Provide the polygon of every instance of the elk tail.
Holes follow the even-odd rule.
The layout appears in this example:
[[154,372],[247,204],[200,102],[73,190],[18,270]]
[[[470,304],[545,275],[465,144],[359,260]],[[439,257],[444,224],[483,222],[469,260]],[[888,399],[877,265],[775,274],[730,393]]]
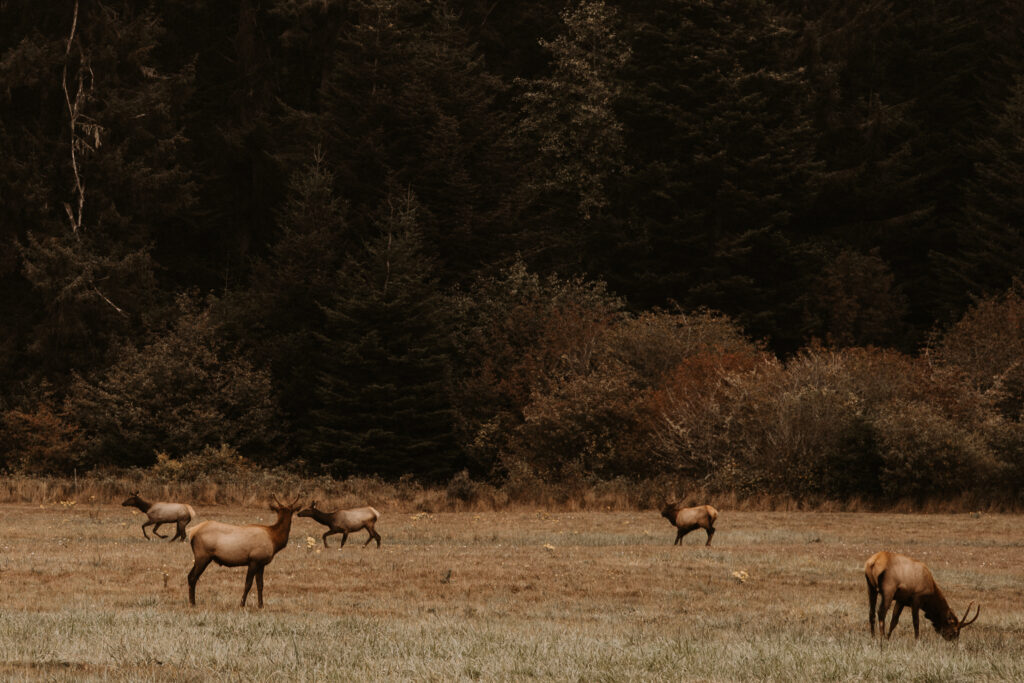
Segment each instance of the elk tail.
[[185,507],[190,515],[190,521],[196,521],[197,515],[194,509],[189,505],[185,503]]
[[376,522],[380,518],[380,514],[376,509],[371,506],[368,506],[370,510],[371,510],[375,517],[374,521]]

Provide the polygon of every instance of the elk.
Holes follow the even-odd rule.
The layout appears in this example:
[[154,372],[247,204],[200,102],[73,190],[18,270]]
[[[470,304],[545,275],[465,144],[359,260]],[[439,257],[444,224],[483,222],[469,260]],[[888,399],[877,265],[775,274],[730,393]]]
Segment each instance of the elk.
[[[962,628],[975,622],[980,614],[980,604],[973,619],[967,620],[973,601],[968,606],[962,619],[957,619],[926,565],[905,555],[886,551],[881,551],[871,556],[865,563],[865,576],[868,590],[869,608],[869,622],[872,638],[875,634],[875,620],[876,598],[881,593],[881,601],[877,616],[880,637],[890,638],[904,607],[911,606],[915,638],[919,639],[919,609],[923,609],[926,618],[930,620],[935,630],[945,639],[949,641],[957,639]],[[888,634],[885,629],[885,618],[889,605],[895,602]]]
[[226,567],[248,566],[245,584],[240,606],[244,608],[254,577],[256,581],[259,608],[263,607],[263,574],[265,566],[287,545],[293,515],[298,509],[298,498],[286,505],[273,496],[269,508],[278,515],[274,525],[251,525],[239,526],[213,521],[205,521],[189,529],[188,534],[194,556],[194,564],[188,576],[190,606],[195,606],[195,589],[197,581],[211,561]]
[[183,542],[186,540],[186,525],[195,518],[196,514],[192,507],[187,504],[163,502],[149,503],[140,497],[138,491],[130,494],[128,498],[123,502],[122,506],[132,506],[137,508],[147,515],[148,520],[142,524],[142,529],[145,539],[150,540],[145,527],[152,526],[154,535],[162,539],[167,537],[158,533],[161,525],[167,523],[176,523],[176,532],[170,541],[179,540]]
[[698,528],[704,528],[707,534],[706,546],[710,546],[715,531],[714,524],[718,515],[717,509],[709,505],[704,505],[693,507],[685,507],[681,504],[674,501],[667,500],[661,514],[678,528],[674,545],[679,545],[686,534]]
[[368,545],[371,540],[375,540],[379,549],[381,545],[381,536],[375,531],[374,526],[380,516],[379,512],[374,508],[368,506],[330,512],[320,510],[316,508],[317,501],[312,501],[308,507],[298,512],[298,517],[310,517],[316,521],[328,527],[328,531],[323,534],[322,538],[325,548],[328,547],[327,540],[328,535],[339,533],[343,534],[339,548],[343,547],[349,534],[365,528],[370,534],[363,546]]

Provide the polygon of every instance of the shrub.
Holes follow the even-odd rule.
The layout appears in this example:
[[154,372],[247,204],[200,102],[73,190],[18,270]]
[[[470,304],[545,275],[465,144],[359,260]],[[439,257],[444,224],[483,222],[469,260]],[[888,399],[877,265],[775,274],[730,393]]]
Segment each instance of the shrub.
[[957,368],[965,374],[973,386],[982,391],[987,391],[999,383],[1004,374],[1019,366],[1024,355],[1024,299],[1015,287],[1001,296],[983,299],[969,309],[960,320],[934,342],[928,353],[937,363]]
[[179,301],[180,314],[174,325],[140,349],[130,345],[121,349],[115,363],[97,378],[77,377],[64,404],[67,412],[90,438],[90,458],[95,462],[114,465],[150,465],[158,451],[177,457],[202,452],[205,447],[226,442],[256,457],[271,453],[277,434],[274,426],[276,414],[269,375],[227,349],[208,310],[183,296]]
[[25,474],[44,474],[63,475],[70,474],[76,469],[87,465],[84,455],[84,440],[80,430],[44,402],[29,410],[12,409],[5,412],[2,417],[3,432],[0,436],[0,452],[6,452],[5,460],[0,461],[0,467]]
[[906,497],[921,501],[931,496],[943,497],[957,495],[988,484],[992,481],[999,468],[980,433],[965,428],[937,412],[934,406],[921,402],[893,401],[875,423],[882,460],[881,491],[887,499]]
[[218,447],[206,446],[198,453],[190,453],[178,458],[174,458],[163,452],[156,454],[156,462],[150,471],[159,478],[174,481],[185,481],[198,479],[203,477],[245,474],[253,469],[253,465],[228,444],[222,444]]

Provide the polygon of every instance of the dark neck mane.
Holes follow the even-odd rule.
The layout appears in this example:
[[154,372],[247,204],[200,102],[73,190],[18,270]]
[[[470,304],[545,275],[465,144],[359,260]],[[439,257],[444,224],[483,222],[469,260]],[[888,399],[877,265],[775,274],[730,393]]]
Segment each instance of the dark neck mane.
[[140,496],[135,496],[136,501],[133,506],[138,508],[141,512],[147,512],[152,504],[144,500]]
[[315,509],[311,511],[313,519],[319,523],[326,525],[330,525],[333,521],[334,513]]
[[277,512],[278,517],[275,523],[271,526],[267,527],[273,544],[275,549],[275,553],[287,545],[292,519],[292,510],[282,510]]
[[935,592],[923,598],[921,602],[921,607],[924,612],[925,616],[932,624],[936,632],[940,632],[949,622],[949,616],[951,613],[949,606],[941,591],[936,587]]

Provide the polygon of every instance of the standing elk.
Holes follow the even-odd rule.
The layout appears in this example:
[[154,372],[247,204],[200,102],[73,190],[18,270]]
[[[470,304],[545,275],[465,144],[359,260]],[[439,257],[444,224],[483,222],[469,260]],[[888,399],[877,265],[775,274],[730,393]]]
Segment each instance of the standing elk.
[[[886,551],[881,551],[871,556],[865,563],[865,576],[868,590],[869,608],[869,621],[872,638],[875,634],[875,618],[876,598],[880,593],[881,601],[877,616],[880,637],[890,638],[904,607],[911,606],[915,638],[919,639],[919,609],[923,609],[926,618],[930,620],[935,630],[946,640],[956,640],[962,628],[975,622],[980,614],[980,604],[973,619],[967,620],[973,601],[968,606],[962,619],[957,619],[926,565],[905,555]],[[885,629],[885,618],[889,605],[895,602],[888,634]]]
[[370,540],[375,540],[379,549],[381,545],[381,536],[375,531],[374,526],[380,516],[379,512],[374,508],[368,506],[330,512],[319,510],[316,506],[316,501],[312,501],[308,507],[298,512],[298,517],[309,517],[330,528],[323,534],[322,538],[325,548],[327,547],[327,537],[332,534],[343,533],[339,549],[343,547],[349,534],[365,528],[370,533],[364,546],[369,544]]
[[679,503],[667,500],[661,514],[673,524],[678,530],[674,545],[681,545],[682,538],[689,532],[699,528],[705,529],[707,536],[706,546],[710,546],[715,531],[714,524],[718,515],[717,509],[709,505],[704,505],[693,507],[684,507]]
[[213,521],[205,521],[187,530],[194,556],[194,565],[188,576],[190,606],[195,606],[195,588],[198,580],[210,562],[229,567],[244,566],[248,568],[240,606],[244,607],[254,577],[256,581],[259,608],[263,608],[263,574],[265,566],[287,545],[293,515],[298,509],[298,499],[287,505],[283,504],[274,496],[269,508],[278,515],[274,525],[251,525],[239,526]]
[[167,537],[158,533],[161,525],[167,523],[176,523],[176,532],[170,541],[179,540],[183,542],[186,540],[186,527],[189,522],[195,519],[196,514],[192,507],[187,504],[163,502],[149,503],[140,497],[138,491],[132,493],[121,505],[135,507],[147,515],[148,519],[142,526],[143,535],[147,540],[151,539],[146,532],[146,527],[153,526],[153,534],[162,539]]

